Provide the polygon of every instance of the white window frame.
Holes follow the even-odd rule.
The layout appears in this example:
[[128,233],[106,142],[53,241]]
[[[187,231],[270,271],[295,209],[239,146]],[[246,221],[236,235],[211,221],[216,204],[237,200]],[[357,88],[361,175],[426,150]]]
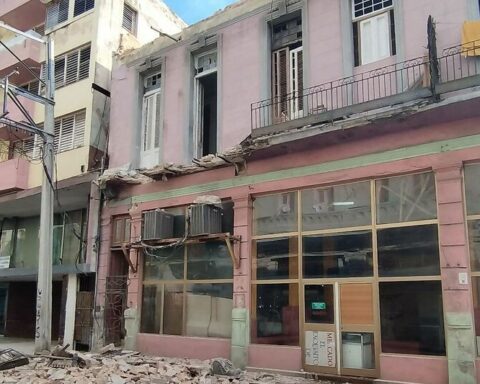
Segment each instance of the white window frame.
[[[383,7],[382,9],[371,12],[355,18],[354,4],[354,0],[351,0],[352,14],[352,21],[357,24],[359,65],[365,65],[388,58],[388,57],[392,56],[392,47],[391,24],[390,13],[394,8],[393,3],[391,6]],[[364,29],[368,23],[371,27],[370,36],[366,36]],[[384,20],[385,26],[380,26],[381,20]]]
[[[162,139],[162,109],[161,105],[162,101],[162,74],[161,70],[144,77],[143,83],[145,91],[142,98],[142,104],[141,137],[140,144],[141,148],[140,155],[140,168],[150,168],[159,164],[161,155]],[[147,132],[148,127],[147,126],[148,121],[147,112],[148,100],[152,98],[159,101],[154,101],[155,110],[153,116],[159,115],[158,123],[159,127],[149,128],[150,132]],[[148,79],[160,75],[159,80],[159,84],[154,87],[155,88],[148,89]],[[150,141],[153,145],[149,148],[145,148],[146,142],[146,134],[150,135]],[[155,146],[155,137],[158,131],[158,146]]]
[[[202,157],[203,153],[203,139],[204,141],[203,132],[204,130],[203,121],[204,90],[201,82],[201,78],[218,72],[218,50],[215,48],[201,53],[194,56],[194,66],[195,70],[194,83],[193,116],[193,156],[196,158]],[[216,53],[216,58],[215,67],[206,70],[199,73],[197,73],[199,59],[206,56],[210,56],[212,53]],[[218,95],[218,77],[217,79],[217,97]]]
[[[298,97],[300,91],[298,85],[300,80],[299,76],[298,55],[301,51],[303,56],[303,45],[296,48],[288,51],[289,67],[288,66],[289,82],[289,87],[288,94],[291,94],[293,96],[290,101],[289,111],[291,119],[295,119],[303,116],[303,109],[301,109],[300,100]],[[303,85],[303,78],[302,83]]]

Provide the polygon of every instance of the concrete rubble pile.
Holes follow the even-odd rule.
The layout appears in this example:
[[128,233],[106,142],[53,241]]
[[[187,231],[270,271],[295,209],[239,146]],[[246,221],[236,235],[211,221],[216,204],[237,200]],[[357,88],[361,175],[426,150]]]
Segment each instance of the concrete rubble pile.
[[126,351],[111,348],[99,354],[69,352],[70,356],[55,356],[51,354],[31,357],[29,364],[0,372],[0,384],[34,384],[55,383],[78,384],[92,383],[105,384],[171,384],[184,383],[217,384],[227,383],[240,384],[258,383],[287,384],[299,383],[304,384],[312,384],[312,381],[298,377],[283,376],[275,374],[255,372],[246,372],[233,369],[230,362],[224,359],[216,359],[204,361],[145,356],[138,352]]

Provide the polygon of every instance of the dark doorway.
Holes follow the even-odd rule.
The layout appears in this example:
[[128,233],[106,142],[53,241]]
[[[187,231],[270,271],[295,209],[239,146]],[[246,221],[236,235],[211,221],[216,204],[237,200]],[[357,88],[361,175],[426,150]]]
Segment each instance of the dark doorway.
[[202,122],[200,126],[202,130],[201,135],[202,139],[202,156],[216,153],[217,149],[217,72],[201,77],[198,79],[201,90],[201,96],[199,102],[202,103],[199,107],[201,114],[200,118]]

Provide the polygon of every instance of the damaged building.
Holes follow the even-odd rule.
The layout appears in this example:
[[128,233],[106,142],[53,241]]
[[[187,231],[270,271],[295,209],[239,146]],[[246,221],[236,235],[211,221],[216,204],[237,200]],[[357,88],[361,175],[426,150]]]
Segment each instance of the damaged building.
[[107,197],[101,218],[101,245],[95,315],[110,340],[147,353],[173,357],[208,358],[221,356],[232,359],[237,366],[316,372],[321,375],[357,376],[421,383],[476,383],[479,377],[480,278],[479,243],[480,159],[478,35],[478,1],[388,0],[377,1],[247,0],[238,2],[170,38],[164,36],[129,53],[118,56],[112,73],[109,151],[109,170],[99,179]]
[[[93,310],[99,241],[98,234],[99,211],[101,195],[96,181],[106,163],[106,150],[110,101],[110,86],[112,53],[137,47],[159,36],[152,26],[170,33],[178,32],[185,24],[179,19],[161,1],[61,0],[57,1],[37,0],[0,0],[0,21],[20,31],[24,31],[38,39],[48,36],[54,41],[55,94],[55,171],[50,181],[55,189],[55,210],[53,228],[52,338],[55,343],[60,341],[82,350],[91,348],[93,321]],[[7,340],[11,338],[34,339],[36,332],[36,313],[41,187],[44,170],[42,137],[30,135],[20,128],[24,122],[43,128],[44,106],[34,101],[45,96],[45,52],[42,44],[0,27],[0,75],[2,87],[8,77],[10,91],[6,101],[1,87],[0,138],[0,333]]]

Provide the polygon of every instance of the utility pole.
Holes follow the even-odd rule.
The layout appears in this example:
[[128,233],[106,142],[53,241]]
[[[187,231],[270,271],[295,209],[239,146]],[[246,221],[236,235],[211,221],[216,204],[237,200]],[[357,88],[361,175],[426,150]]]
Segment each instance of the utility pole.
[[[35,352],[39,353],[45,350],[50,350],[51,338],[52,294],[53,226],[53,212],[54,202],[53,179],[54,157],[54,105],[46,102],[45,107],[44,129],[45,133],[43,150],[44,172],[42,183],[40,225],[39,257],[38,264],[37,298],[36,309],[35,346]],[[46,77],[45,81],[46,93],[46,98],[53,101],[55,88],[54,77],[54,49],[53,42],[50,36],[47,36],[46,47]]]
[[[40,231],[38,270],[36,311],[35,342],[35,352],[39,353],[45,350],[50,350],[51,340],[52,292],[53,232],[54,191],[53,187],[54,151],[54,97],[55,89],[54,46],[53,39],[49,36],[41,38],[29,34],[12,27],[0,21],[0,27],[7,30],[45,45],[46,50],[45,65],[46,79],[41,81],[45,86],[46,93],[45,97],[36,96],[27,92],[22,95],[43,104],[45,113],[43,131],[32,125],[18,123],[19,127],[40,136],[43,140],[43,162],[44,170],[41,195]],[[6,94],[9,89],[8,79],[4,85]],[[25,65],[21,60],[20,64]],[[0,116],[0,121],[4,116]]]

